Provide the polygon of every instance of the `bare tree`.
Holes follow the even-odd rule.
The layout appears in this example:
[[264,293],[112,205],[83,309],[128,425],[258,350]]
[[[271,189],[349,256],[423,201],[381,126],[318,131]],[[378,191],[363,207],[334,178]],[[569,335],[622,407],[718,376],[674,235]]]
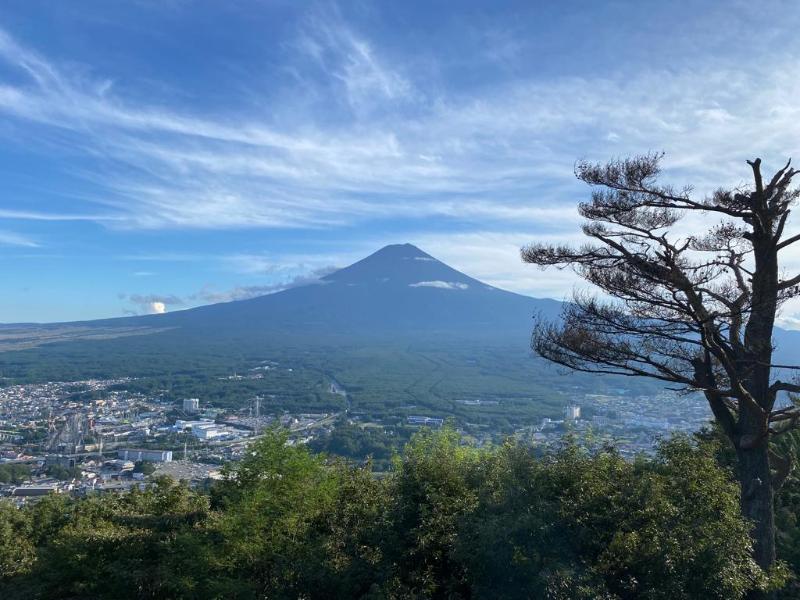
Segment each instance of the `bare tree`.
[[[800,386],[779,379],[795,366],[773,364],[773,330],[777,312],[783,302],[800,294],[800,275],[784,275],[778,263],[782,253],[800,240],[800,235],[784,235],[791,208],[800,193],[789,188],[797,171],[788,164],[766,182],[761,175],[761,160],[747,161],[752,170],[753,185],[732,191],[719,190],[704,199],[693,199],[690,188],[677,189],[658,183],[660,156],[653,154],[601,165],[581,162],[576,165],[576,177],[593,187],[590,201],[579,205],[579,213],[587,219],[582,232],[592,240],[581,247],[535,244],[522,248],[523,261],[545,267],[570,267],[605,293],[603,298],[580,293],[565,306],[561,322],[537,322],[531,343],[537,353],[549,360],[578,371],[654,378],[672,384],[676,388],[703,392],[718,424],[736,448],[743,515],[753,522],[754,559],[765,570],[775,563],[773,495],[791,469],[791,461],[770,451],[770,439],[800,424],[800,407],[793,404],[777,409],[776,400],[782,392],[799,392]],[[679,221],[688,215],[699,217],[690,224],[696,231],[681,233]]]

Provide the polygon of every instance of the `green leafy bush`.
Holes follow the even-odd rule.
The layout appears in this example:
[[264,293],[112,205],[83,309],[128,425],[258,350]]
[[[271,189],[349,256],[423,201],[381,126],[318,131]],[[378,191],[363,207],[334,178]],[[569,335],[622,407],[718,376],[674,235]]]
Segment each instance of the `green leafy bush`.
[[451,428],[438,432],[422,431],[411,440],[386,477],[374,477],[369,464],[356,466],[311,453],[306,447],[287,446],[285,434],[274,430],[256,443],[241,462],[224,468],[225,477],[206,496],[163,478],[141,491],[76,500],[52,496],[21,510],[0,503],[0,596],[4,598],[320,598],[440,598],[643,599],[742,598],[750,589],[767,587],[769,580],[751,560],[747,524],[739,517],[738,490],[727,469],[717,464],[718,449],[711,443],[677,439],[664,443],[656,457],[629,462],[610,450],[591,455],[574,446],[544,457],[537,457],[529,447],[513,442],[485,450],[466,446]]

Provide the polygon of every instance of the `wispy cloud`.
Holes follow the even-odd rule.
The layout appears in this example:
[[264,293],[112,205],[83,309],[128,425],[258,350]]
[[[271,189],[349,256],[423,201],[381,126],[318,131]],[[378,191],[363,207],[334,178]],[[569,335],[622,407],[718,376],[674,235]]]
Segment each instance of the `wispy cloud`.
[[12,210],[0,209],[0,219],[36,221],[90,221],[94,222],[115,221],[121,221],[124,217],[98,214],[79,214],[57,213],[17,210]]
[[25,235],[11,231],[0,230],[0,245],[28,248],[34,248],[41,247],[39,243],[33,239]]
[[533,241],[544,242],[579,244],[585,240],[577,228],[570,233],[533,234],[518,230],[477,230],[468,232],[452,233],[445,232],[417,235],[411,241],[438,259],[466,274],[495,287],[531,296],[566,299],[574,288],[582,284],[571,271],[550,269],[545,271],[522,263],[519,252],[520,247]]
[[347,26],[335,4],[330,4],[323,7],[318,7],[309,14],[297,41],[297,47],[334,79],[333,83],[341,85],[345,97],[352,108],[360,112],[374,110],[388,101],[412,101],[419,93],[407,77],[397,68],[388,64],[380,58],[372,44]]
[[427,287],[450,290],[464,290],[469,288],[469,285],[461,282],[452,282],[437,280],[431,281],[422,281],[410,284],[409,287]]
[[[82,174],[104,191],[94,199],[112,214],[96,216],[108,226],[149,228],[330,227],[377,219],[438,217],[474,223],[518,223],[522,218],[543,229],[564,224],[564,220],[547,218],[550,212],[574,213],[576,189],[570,170],[576,156],[604,157],[658,148],[667,149],[670,172],[694,183],[702,190],[741,182],[741,160],[762,151],[781,158],[795,152],[800,134],[800,110],[792,100],[800,90],[800,66],[788,58],[766,71],[754,64],[731,67],[697,64],[693,71],[667,72],[645,70],[633,76],[583,78],[567,77],[543,81],[512,79],[475,95],[425,88],[334,13],[323,18],[312,15],[298,36],[298,69],[312,57],[320,69],[314,84],[345,100],[353,112],[336,119],[306,113],[271,127],[253,116],[196,114],[156,105],[145,105],[118,95],[105,79],[89,79],[60,66],[0,31],[0,57],[26,77],[26,81],[10,80],[0,85],[0,112],[61,130],[77,149],[98,158],[99,169]],[[5,209],[9,218],[93,218]],[[382,106],[379,113],[362,110],[370,98]]]
[[[575,158],[598,159],[662,149],[667,152],[667,178],[695,185],[698,194],[748,181],[744,160],[760,154],[772,166],[800,153],[800,65],[795,58],[797,47],[776,46],[750,57],[739,52],[734,60],[702,55],[678,69],[643,60],[635,69],[606,69],[589,76],[559,75],[542,78],[511,68],[491,86],[453,86],[437,78],[438,56],[411,48],[401,57],[346,19],[333,5],[311,9],[286,48],[284,69],[293,74],[297,87],[288,86],[260,108],[246,111],[205,108],[197,101],[190,110],[166,96],[130,94],[131,87],[111,84],[121,73],[100,73],[61,61],[0,30],[0,58],[8,67],[0,77],[0,113],[9,124],[0,134],[30,151],[47,153],[58,145],[85,159],[70,173],[88,184],[69,211],[36,210],[5,200],[0,219],[40,221],[93,221],[109,228],[150,229],[330,228],[390,220],[403,222],[403,236],[452,265],[495,286],[541,296],[565,297],[577,281],[569,271],[538,271],[519,262],[518,247],[534,240],[581,241],[575,204],[589,192],[573,180],[572,168]],[[268,254],[158,253],[128,256],[131,260],[177,262],[212,261],[233,272],[286,282],[329,264],[346,264],[360,252],[388,241],[364,227],[345,250],[277,260]],[[503,69],[519,60],[523,31],[501,28],[486,34],[483,55]],[[279,288],[270,283],[249,284],[180,300],[187,303],[241,298]],[[0,228],[0,245],[37,248],[38,239]],[[37,132],[53,132],[40,147],[24,128],[33,123]],[[800,255],[786,262],[786,269],[800,268]],[[724,30],[734,37],[736,24],[726,20]],[[167,309],[177,304],[153,298]]]
[[219,259],[225,268],[237,273],[259,276],[266,276],[286,280],[299,276],[321,277],[331,272],[335,269],[333,262],[341,266],[347,263],[338,261],[342,257],[323,254],[306,254],[300,255],[287,253],[281,254],[258,254],[239,253],[220,256]]
[[[335,271],[336,267],[329,266],[314,269],[288,278],[280,279],[271,284],[253,285],[244,285],[221,291],[217,290],[212,286],[207,286],[198,292],[190,296],[190,300],[197,303],[213,303],[243,300],[266,295],[300,286],[321,283],[323,277]],[[272,273],[278,272],[275,268]]]
[[[333,266],[313,269],[290,277],[280,278],[272,283],[252,285],[240,285],[232,288],[221,290],[212,285],[203,286],[199,291],[183,296],[179,296],[172,294],[130,294],[122,293],[118,295],[119,299],[135,306],[135,310],[125,309],[126,314],[159,314],[175,308],[183,308],[200,305],[250,299],[301,286],[321,283],[324,276],[336,270]],[[273,275],[281,270],[276,267],[271,270]]]

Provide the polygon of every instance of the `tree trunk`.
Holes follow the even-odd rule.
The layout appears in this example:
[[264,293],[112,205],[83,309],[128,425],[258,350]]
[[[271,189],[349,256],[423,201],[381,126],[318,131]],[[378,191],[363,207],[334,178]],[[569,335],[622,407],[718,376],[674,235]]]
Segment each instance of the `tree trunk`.
[[738,458],[739,477],[741,489],[741,508],[743,516],[754,524],[751,535],[754,544],[753,553],[754,559],[762,569],[767,570],[773,567],[776,559],[774,518],[773,503],[773,492],[769,465],[768,444],[766,440],[753,449],[741,449],[737,450]]

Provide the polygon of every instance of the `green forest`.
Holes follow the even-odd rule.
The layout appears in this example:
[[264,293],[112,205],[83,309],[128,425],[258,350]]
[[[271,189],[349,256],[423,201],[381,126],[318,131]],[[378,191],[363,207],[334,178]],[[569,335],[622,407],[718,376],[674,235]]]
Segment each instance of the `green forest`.
[[180,482],[160,478],[141,491],[76,499],[53,495],[20,510],[6,502],[0,504],[0,597],[5,599],[274,598],[443,598],[639,599],[742,598],[752,589],[775,590],[783,598],[796,598],[800,591],[792,573],[800,572],[800,480],[790,476],[778,495],[779,567],[766,574],[752,561],[748,525],[739,515],[739,490],[731,469],[731,452],[714,432],[664,441],[655,456],[626,462],[611,448],[590,454],[568,440],[560,451],[540,457],[531,447],[512,441],[490,448],[471,448],[451,427],[438,431],[420,430],[392,461],[386,476],[376,478],[368,465],[357,465],[299,446],[287,446],[285,432],[275,430],[255,444],[242,462],[223,468],[224,478],[203,490],[192,490]]
[[[662,388],[648,381],[565,373],[542,360],[534,358],[524,342],[517,347],[506,345],[495,346],[464,340],[380,341],[356,338],[337,346],[340,340],[297,340],[283,346],[265,340],[259,345],[198,343],[154,335],[127,337],[125,345],[113,340],[51,344],[29,350],[0,352],[0,385],[53,381],[74,381],[93,378],[135,377],[121,387],[131,391],[175,401],[194,396],[219,408],[235,410],[249,405],[256,394],[269,399],[263,407],[270,413],[293,412],[342,412],[348,404],[343,397],[329,392],[330,379],[335,379],[347,390],[351,412],[372,420],[411,414],[455,417],[462,425],[466,420],[494,431],[509,431],[512,425],[527,425],[533,419],[559,416],[567,399],[586,393],[612,393],[622,387],[634,394],[654,394]],[[229,375],[247,375],[268,361],[280,366],[260,373],[264,378],[231,380]],[[465,406],[461,400],[497,400],[495,405]]]

